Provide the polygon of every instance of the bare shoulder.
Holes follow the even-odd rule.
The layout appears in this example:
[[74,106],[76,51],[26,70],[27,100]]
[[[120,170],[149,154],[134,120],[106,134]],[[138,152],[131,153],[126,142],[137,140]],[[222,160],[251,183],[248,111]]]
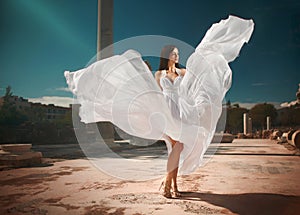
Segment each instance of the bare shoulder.
[[159,70],[155,72],[155,76],[156,78],[160,78],[162,74],[162,72],[163,71]]
[[179,69],[181,70],[181,75],[184,76],[186,72],[186,69],[184,68]]

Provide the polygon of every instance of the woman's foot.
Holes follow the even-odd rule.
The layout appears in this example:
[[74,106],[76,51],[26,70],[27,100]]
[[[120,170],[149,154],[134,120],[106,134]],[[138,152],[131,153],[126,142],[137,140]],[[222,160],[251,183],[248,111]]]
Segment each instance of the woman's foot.
[[173,193],[176,198],[182,197],[181,192],[178,190],[177,183],[174,184],[174,189]]
[[163,196],[167,198],[172,198],[171,189],[171,180],[165,180],[167,181],[163,181],[160,187],[161,189],[162,185],[164,187]]

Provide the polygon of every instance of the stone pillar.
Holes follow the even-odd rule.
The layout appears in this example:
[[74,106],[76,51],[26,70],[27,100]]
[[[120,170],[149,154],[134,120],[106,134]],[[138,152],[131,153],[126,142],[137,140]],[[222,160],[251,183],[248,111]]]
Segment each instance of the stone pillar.
[[113,4],[114,0],[98,0],[98,26],[97,47],[97,60],[98,60],[109,57],[113,55]]
[[270,123],[270,118],[271,117],[267,116],[267,130],[270,130],[270,126],[271,122]]
[[248,128],[247,133],[253,134],[252,133],[252,120],[249,116],[248,121]]
[[[101,59],[109,57],[113,55],[113,4],[113,0],[98,0],[98,25],[97,48],[97,60],[101,60]],[[114,142],[114,128],[112,123],[108,122],[99,122],[98,124],[97,122],[98,128],[102,137],[106,143],[110,143]]]
[[297,101],[299,105],[300,103],[300,82],[299,84],[299,88],[297,92],[296,93]]
[[245,136],[248,132],[248,130],[249,118],[247,113],[244,113],[243,116],[244,132]]

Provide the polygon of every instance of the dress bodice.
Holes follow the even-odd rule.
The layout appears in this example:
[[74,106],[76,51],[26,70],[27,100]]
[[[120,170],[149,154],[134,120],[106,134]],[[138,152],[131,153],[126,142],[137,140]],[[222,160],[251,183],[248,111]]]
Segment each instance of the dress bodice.
[[160,79],[160,84],[163,90],[164,95],[165,94],[172,93],[178,93],[178,89],[181,81],[182,79],[181,70],[177,68],[176,67],[176,72],[178,75],[173,81],[169,78],[168,78],[166,70],[162,70],[162,75]]
[[179,119],[180,113],[178,105],[179,95],[179,89],[180,83],[182,79],[181,71],[180,69],[176,68],[176,72],[178,75],[173,81],[169,78],[168,78],[166,70],[162,70],[162,75],[160,79],[160,84],[163,90],[164,97],[170,109],[171,113],[173,117]]

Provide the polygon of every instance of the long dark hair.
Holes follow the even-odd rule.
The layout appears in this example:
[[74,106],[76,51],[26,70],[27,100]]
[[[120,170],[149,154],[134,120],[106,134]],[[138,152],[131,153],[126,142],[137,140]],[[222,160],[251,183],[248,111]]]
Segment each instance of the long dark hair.
[[[176,46],[172,45],[167,45],[163,47],[161,51],[160,59],[159,70],[164,70],[168,69],[168,65],[169,57],[170,53],[176,48],[177,48]],[[179,63],[177,63],[175,64],[176,68],[180,68]]]

